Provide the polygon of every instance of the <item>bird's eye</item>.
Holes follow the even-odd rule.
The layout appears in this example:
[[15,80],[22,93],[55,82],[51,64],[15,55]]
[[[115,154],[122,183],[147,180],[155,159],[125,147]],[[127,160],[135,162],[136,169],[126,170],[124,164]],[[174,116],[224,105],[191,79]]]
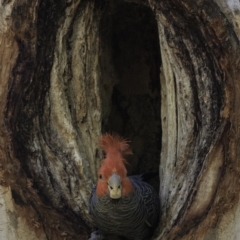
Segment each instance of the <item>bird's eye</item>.
[[110,187],[111,191],[113,188],[111,185]]
[[118,189],[120,189],[120,185],[119,184]]
[[99,179],[102,179],[102,174],[100,174],[99,177]]

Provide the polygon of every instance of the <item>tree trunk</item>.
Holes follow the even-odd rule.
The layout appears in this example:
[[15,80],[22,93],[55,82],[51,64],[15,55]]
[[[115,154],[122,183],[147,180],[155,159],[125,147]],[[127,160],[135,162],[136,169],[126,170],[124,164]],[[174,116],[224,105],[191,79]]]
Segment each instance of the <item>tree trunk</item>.
[[102,155],[98,147],[98,139],[103,132],[116,132],[130,140],[134,154],[129,160],[128,173],[132,174],[159,169],[160,180],[151,180],[154,187],[159,190],[161,205],[161,218],[154,238],[159,240],[172,239],[238,239],[240,212],[239,194],[240,186],[239,153],[240,93],[240,5],[233,0],[200,1],[180,0],[165,0],[101,1],[93,0],[11,1],[3,0],[0,4],[0,75],[0,101],[2,107],[0,113],[0,217],[0,239],[88,239],[94,226],[88,211],[88,201],[92,186],[96,181],[96,174]]

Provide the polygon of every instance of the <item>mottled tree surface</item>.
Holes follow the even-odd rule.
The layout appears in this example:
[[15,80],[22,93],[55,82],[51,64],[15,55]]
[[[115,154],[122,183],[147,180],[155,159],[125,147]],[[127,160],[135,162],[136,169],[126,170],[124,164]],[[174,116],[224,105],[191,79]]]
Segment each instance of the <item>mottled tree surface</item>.
[[159,190],[161,205],[161,218],[154,239],[224,239],[218,229],[226,227],[221,221],[224,215],[237,209],[239,194],[239,157],[240,87],[240,45],[239,14],[240,8],[235,1],[220,0],[216,1],[165,0],[105,1],[83,0],[27,1],[5,1],[0,2],[0,102],[2,107],[0,113],[0,178],[2,186],[0,204],[7,209],[1,213],[12,223],[0,233],[7,239],[26,239],[27,234],[32,239],[87,239],[94,226],[88,211],[88,201],[91,189],[96,180],[96,174],[102,155],[98,147],[98,139],[103,132],[116,132],[131,140],[134,155],[129,158],[128,174],[159,170],[160,179],[153,179],[151,183]]

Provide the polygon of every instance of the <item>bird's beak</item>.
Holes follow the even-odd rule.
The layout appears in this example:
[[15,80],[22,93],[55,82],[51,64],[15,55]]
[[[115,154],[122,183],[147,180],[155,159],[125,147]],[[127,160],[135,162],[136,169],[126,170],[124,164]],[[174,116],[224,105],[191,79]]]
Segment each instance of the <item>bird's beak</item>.
[[122,192],[122,187],[121,180],[118,174],[114,173],[113,173],[109,179],[108,182],[108,186],[109,194],[112,199],[117,199],[121,198]]

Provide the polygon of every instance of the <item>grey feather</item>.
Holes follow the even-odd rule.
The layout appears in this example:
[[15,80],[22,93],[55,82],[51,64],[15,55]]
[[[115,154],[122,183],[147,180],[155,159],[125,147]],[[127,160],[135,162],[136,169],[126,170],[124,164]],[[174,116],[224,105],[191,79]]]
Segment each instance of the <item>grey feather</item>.
[[96,194],[96,187],[94,187],[91,194],[89,207],[92,217],[100,231],[104,235],[113,234],[126,237],[126,238],[136,240],[136,239],[141,240],[147,239],[152,229],[157,224],[160,210],[159,203],[159,199],[158,195],[151,185],[141,180],[141,176],[133,176],[129,178],[135,190],[132,193],[117,200],[113,200],[107,195],[99,198]]

